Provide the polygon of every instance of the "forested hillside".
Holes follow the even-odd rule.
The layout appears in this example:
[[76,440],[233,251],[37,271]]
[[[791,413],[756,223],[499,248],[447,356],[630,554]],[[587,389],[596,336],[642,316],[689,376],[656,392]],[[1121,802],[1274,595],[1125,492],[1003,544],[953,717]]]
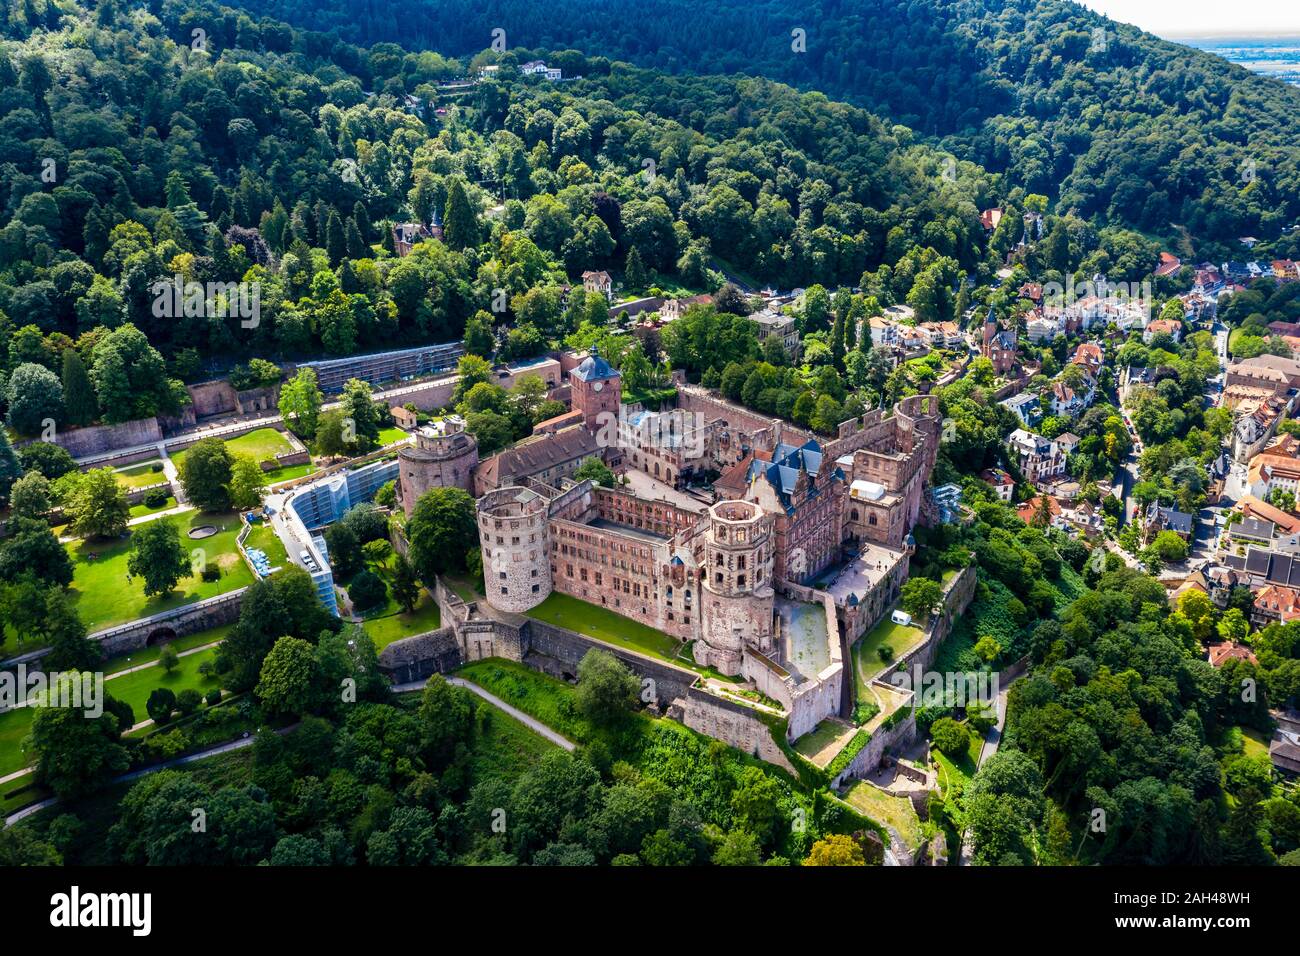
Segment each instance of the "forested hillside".
[[[946,143],[960,155],[996,171],[1009,171],[1018,185],[1061,199],[1064,208],[1165,235],[1182,225],[1200,240],[1230,240],[1245,234],[1273,235],[1300,216],[1300,133],[1292,120],[1300,104],[1300,91],[1205,54],[1107,20],[1067,0],[873,0],[808,4],[782,0],[722,0],[705,5],[679,0],[615,0],[594,4],[579,0],[405,0],[357,5],[339,0],[239,0],[243,8],[358,43],[388,42],[465,57],[486,49],[496,28],[504,29],[507,45],[541,52],[571,48],[608,60],[624,60],[670,72],[721,72],[763,75],[862,105]],[[806,53],[793,53],[791,30],[806,30]]]
[[[54,368],[73,339],[90,369],[97,340],[126,321],[136,324],[181,379],[197,372],[198,356],[344,354],[397,342],[460,339],[468,319],[504,287],[511,301],[497,321],[521,318],[549,339],[575,331],[580,315],[560,316],[556,297],[534,286],[570,282],[588,268],[621,268],[634,248],[653,278],[708,287],[712,254],[724,255],[756,280],[781,284],[854,284],[881,265],[894,295],[905,296],[922,270],[942,272],[943,313],[951,314],[953,278],[985,260],[976,210],[1003,197],[997,179],[964,162],[945,180],[942,157],[865,112],[762,80],[687,77],[664,80],[627,68],[562,87],[519,77],[483,83],[444,116],[434,118],[435,83],[466,68],[435,54],[407,55],[314,44],[310,37],[226,11],[162,4],[159,15],[113,3],[59,17],[37,2],[0,47],[0,301],[9,369],[28,361]],[[153,282],[176,275],[199,282],[257,281],[261,287],[260,322],[250,331],[237,318],[156,315]],[[390,222],[447,215],[447,240],[402,260],[393,255]],[[414,105],[392,95],[416,93]]]

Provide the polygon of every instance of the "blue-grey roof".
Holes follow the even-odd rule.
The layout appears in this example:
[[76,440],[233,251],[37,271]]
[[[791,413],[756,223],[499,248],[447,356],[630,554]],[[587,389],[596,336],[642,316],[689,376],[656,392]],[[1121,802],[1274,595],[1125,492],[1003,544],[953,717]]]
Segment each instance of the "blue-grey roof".
[[822,476],[823,453],[820,444],[811,439],[803,445],[798,447],[782,443],[774,449],[771,463],[757,460],[751,462],[747,477],[749,481],[760,476],[764,477],[777,493],[788,514],[793,512],[796,503],[791,498],[797,488],[800,472],[806,472],[812,483],[808,496],[813,497],[820,493],[819,479],[823,477],[830,481],[846,479],[843,472],[837,465],[826,476]]
[[594,347],[589,356],[571,373],[573,377],[586,382],[598,380],[607,380],[619,377],[620,373],[611,366],[599,354]]

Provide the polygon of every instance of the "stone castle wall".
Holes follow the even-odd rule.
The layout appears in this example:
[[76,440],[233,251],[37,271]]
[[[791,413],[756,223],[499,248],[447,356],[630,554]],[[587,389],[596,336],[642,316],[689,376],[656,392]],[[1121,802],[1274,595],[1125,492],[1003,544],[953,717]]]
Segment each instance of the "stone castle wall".
[[[56,431],[50,442],[65,448],[75,459],[107,454],[119,449],[160,442],[164,436],[156,416],[113,425],[100,425]],[[31,442],[23,442],[19,445],[25,445]]]
[[783,768],[793,775],[798,777],[798,772],[773,738],[771,730],[750,708],[714,695],[700,688],[691,687],[681,700],[675,701],[671,714],[688,728],[719,740],[767,762]]

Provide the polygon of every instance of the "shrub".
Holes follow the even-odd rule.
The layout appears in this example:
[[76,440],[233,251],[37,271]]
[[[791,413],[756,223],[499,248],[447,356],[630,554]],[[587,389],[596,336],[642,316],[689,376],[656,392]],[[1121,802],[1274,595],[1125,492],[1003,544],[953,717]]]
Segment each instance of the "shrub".
[[882,644],[878,650],[878,654],[882,662],[888,663],[894,659],[894,651],[891,645],[887,644]]
[[150,471],[153,473],[161,473],[164,471],[164,467],[161,462],[153,462],[150,467]]
[[221,569],[215,562],[208,562],[204,567],[201,575],[203,580],[210,583],[219,580],[221,576]]
[[201,693],[196,689],[192,688],[188,688],[181,691],[176,697],[176,709],[184,716],[194,713],[198,709],[202,702],[203,698]]
[[158,488],[148,491],[143,498],[143,503],[150,508],[157,508],[163,506],[168,500],[168,492],[164,489]]
[[169,721],[176,704],[176,696],[169,688],[159,687],[151,693],[146,703],[146,711],[151,719],[157,724],[162,725]]
[[213,688],[205,695],[205,701],[209,707],[213,707],[220,703],[222,696],[221,688]]
[[935,747],[948,756],[955,757],[965,753],[969,747],[970,735],[968,728],[949,717],[941,717],[931,725],[930,733]]

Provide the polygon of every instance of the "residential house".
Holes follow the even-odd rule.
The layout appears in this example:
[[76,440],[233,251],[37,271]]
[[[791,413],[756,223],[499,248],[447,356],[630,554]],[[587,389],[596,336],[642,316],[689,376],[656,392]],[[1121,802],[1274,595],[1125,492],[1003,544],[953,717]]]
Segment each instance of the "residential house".
[[965,344],[965,340],[956,323],[950,321],[921,323],[918,327],[919,331],[926,336],[930,348],[959,349]]
[[784,314],[766,308],[750,315],[749,319],[759,325],[758,338],[764,342],[770,335],[775,335],[780,339],[787,354],[792,360],[798,357],[801,345],[796,319],[792,316]]
[[1245,646],[1233,641],[1215,642],[1207,646],[1207,658],[1212,667],[1218,668],[1228,661],[1233,659],[1244,660],[1254,664],[1258,663],[1253,653]]
[[1061,377],[1052,382],[1050,404],[1053,415],[1060,417],[1076,418],[1092,404],[1096,390],[1096,383],[1090,376],[1085,374],[1082,384],[1077,389],[1069,385]]
[[1078,345],[1072,357],[1070,362],[1083,368],[1095,379],[1104,364],[1104,354],[1100,345],[1090,342],[1085,342]]
[[392,232],[395,252],[400,258],[409,255],[415,245],[422,241],[431,237],[430,231],[423,223],[417,222],[395,223],[392,228]]
[[[1278,622],[1285,624],[1300,618],[1300,589],[1288,586],[1268,584],[1255,591],[1255,598],[1250,619],[1259,627],[1264,627],[1271,623]],[[1250,659],[1254,662],[1252,654]]]
[[1144,367],[1125,366],[1120,373],[1118,390],[1121,403],[1126,403],[1135,388],[1140,387],[1154,388],[1156,381],[1157,369]]
[[1035,344],[1050,343],[1063,332],[1061,320],[1038,315],[1026,323],[1026,337]]
[[1171,253],[1163,251],[1160,254],[1160,261],[1154,273],[1155,277],[1163,277],[1170,276],[1178,272],[1182,264],[1179,258]]
[[898,345],[898,324],[882,316],[873,316],[868,321],[873,348],[890,347]]
[[1292,390],[1300,387],[1300,361],[1269,354],[1265,354],[1229,365],[1227,370],[1226,385],[1231,386],[1237,384],[1260,388],[1267,388],[1280,396],[1285,396]]
[[1038,397],[1030,392],[1020,392],[1003,400],[999,403],[1013,412],[1025,427],[1031,429],[1037,426],[1042,420],[1042,412]]
[[1247,473],[1247,487],[1250,494],[1256,498],[1267,499],[1273,491],[1280,490],[1296,495],[1300,479],[1300,460],[1293,458],[1265,453],[1260,453],[1250,461]]
[[612,301],[613,297],[612,278],[608,272],[601,270],[599,271],[585,271],[582,275],[584,289],[590,293],[603,294],[608,300]]
[[993,309],[990,308],[983,330],[981,348],[981,355],[991,360],[996,375],[1004,377],[1008,376],[1015,367],[1017,358],[1017,347],[1014,333],[1000,328]]
[[1255,395],[1245,399],[1241,398],[1242,386],[1234,386],[1231,405],[1225,395],[1225,406],[1234,408],[1237,413],[1231,436],[1231,446],[1233,457],[1239,461],[1248,461],[1265,449],[1290,406],[1290,401],[1272,395],[1260,396],[1257,389]]
[[1009,504],[1013,499],[1015,487],[1015,482],[1007,472],[1000,468],[990,468],[983,471],[980,476],[981,480],[993,488],[999,499]]
[[1168,319],[1158,319],[1147,324],[1142,337],[1144,344],[1150,344],[1158,335],[1165,334],[1170,336],[1177,343],[1181,337],[1182,323],[1176,320]]
[[683,316],[690,307],[698,305],[711,305],[714,301],[713,296],[706,294],[674,299],[666,299],[660,307],[659,311],[660,319],[665,322],[675,320]]
[[1025,429],[1017,429],[1008,436],[1007,447],[1016,462],[1017,468],[1026,479],[1032,482],[1047,480],[1064,474],[1066,467],[1066,457],[1057,442]]
[[1194,522],[1192,516],[1171,507],[1161,505],[1157,502],[1153,502],[1146,512],[1143,533],[1143,541],[1148,544],[1162,531],[1172,531],[1186,542],[1190,543],[1194,534]]

